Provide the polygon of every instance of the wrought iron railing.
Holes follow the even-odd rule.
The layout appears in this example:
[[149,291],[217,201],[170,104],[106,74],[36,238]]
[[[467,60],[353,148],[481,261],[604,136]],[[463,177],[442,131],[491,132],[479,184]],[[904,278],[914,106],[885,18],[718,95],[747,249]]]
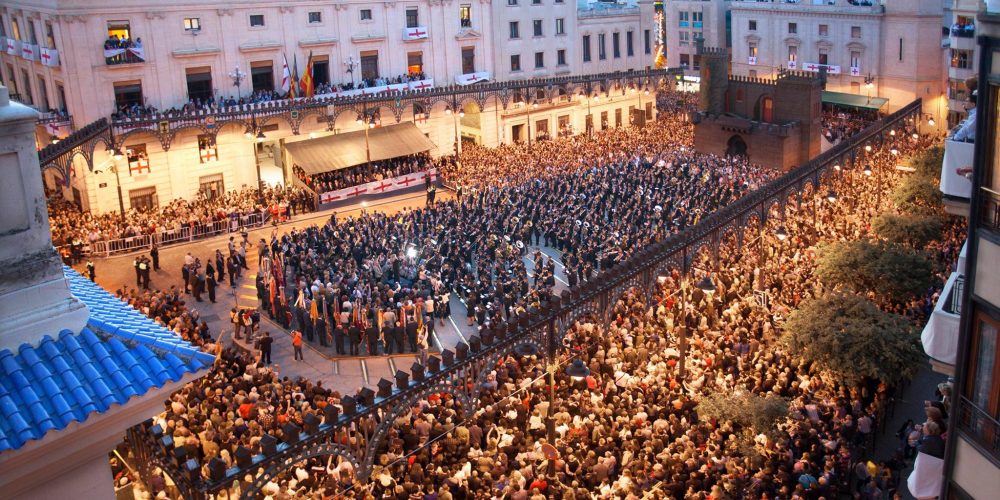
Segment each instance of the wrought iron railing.
[[963,396],[958,400],[958,427],[963,433],[972,438],[981,450],[989,454],[995,462],[1000,462],[1000,424],[997,419],[991,416],[978,406]]
[[359,464],[358,478],[366,480],[373,464],[375,451],[400,411],[406,411],[422,397],[435,392],[450,392],[465,405],[478,402],[478,389],[496,363],[516,346],[525,343],[548,347],[542,351],[547,359],[552,359],[561,336],[574,321],[591,314],[610,321],[609,310],[627,290],[637,286],[648,293],[655,287],[656,276],[673,268],[687,275],[693,258],[704,245],[711,244],[717,249],[724,231],[733,226],[746,225],[751,214],[759,214],[761,224],[773,203],[778,203],[783,209],[788,199],[839,165],[845,168],[860,154],[864,154],[864,145],[886,141],[890,129],[913,128],[922,108],[918,99],[876,122],[866,129],[750,194],[702,219],[698,224],[640,251],[625,262],[602,272],[596,278],[541,302],[542,306],[482,332],[457,345],[454,351],[445,349],[439,357],[431,356],[425,366],[415,362],[412,373],[397,372],[395,382],[381,380],[378,393],[366,388],[342,399],[343,413],[329,405],[324,423],[311,425],[303,432],[292,428],[294,438],[279,442],[271,436],[276,446],[268,452],[237,460],[237,466],[227,470],[224,463],[209,464],[210,480],[202,479],[199,464],[186,459],[183,453],[175,454],[167,436],[149,421],[141,425],[142,431],[135,434],[144,450],[153,450],[156,462],[169,473],[186,497],[202,498],[225,487],[248,474],[257,478],[242,491],[244,498],[249,498],[280,471],[288,469],[304,457],[322,454],[339,454]]
[[965,285],[965,277],[960,274],[955,280],[945,300],[946,301],[942,309],[946,312],[956,315],[961,315],[963,294]]

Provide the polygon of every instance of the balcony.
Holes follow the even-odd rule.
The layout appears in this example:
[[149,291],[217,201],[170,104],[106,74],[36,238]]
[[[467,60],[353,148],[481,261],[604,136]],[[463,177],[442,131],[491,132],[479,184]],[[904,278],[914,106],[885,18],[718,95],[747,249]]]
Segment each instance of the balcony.
[[951,36],[961,38],[975,38],[975,26],[971,24],[964,25],[960,25],[956,24],[951,27]]
[[965,277],[958,272],[953,272],[947,281],[936,304],[930,318],[921,335],[921,342],[925,352],[932,360],[932,365],[936,371],[948,374],[953,373],[957,355],[960,317],[961,317],[961,302],[964,289]]
[[940,189],[947,201],[957,202],[963,205],[968,203],[971,196],[972,184],[971,179],[974,151],[974,143],[948,140],[945,143],[945,152],[941,170]]
[[982,207],[982,211],[980,221],[981,227],[988,229],[994,232],[1000,232],[1000,193],[984,186],[981,187]]
[[144,49],[140,41],[134,43],[130,40],[123,41],[107,40],[104,45],[104,57],[107,65],[111,66],[115,65],[145,63],[145,58]]
[[991,458],[995,464],[1000,462],[1000,423],[968,399],[962,397],[958,399],[957,414],[958,428],[965,434],[970,437],[980,451]]

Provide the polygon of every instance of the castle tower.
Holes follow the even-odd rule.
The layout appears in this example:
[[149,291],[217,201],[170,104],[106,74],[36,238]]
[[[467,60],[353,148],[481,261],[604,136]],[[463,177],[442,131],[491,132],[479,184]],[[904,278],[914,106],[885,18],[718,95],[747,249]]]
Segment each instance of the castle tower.
[[696,41],[697,54],[701,56],[701,69],[700,102],[699,106],[700,110],[712,115],[717,115],[725,112],[725,102],[728,85],[728,55],[724,49],[704,46],[704,40],[699,37]]

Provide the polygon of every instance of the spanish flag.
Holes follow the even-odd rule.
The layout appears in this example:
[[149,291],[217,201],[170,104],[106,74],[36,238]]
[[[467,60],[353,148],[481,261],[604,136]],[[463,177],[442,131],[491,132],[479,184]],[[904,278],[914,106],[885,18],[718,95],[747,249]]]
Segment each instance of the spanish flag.
[[310,53],[307,64],[300,81],[301,94],[300,95],[304,97],[312,97],[314,94],[314,87],[312,74],[313,70],[312,51]]

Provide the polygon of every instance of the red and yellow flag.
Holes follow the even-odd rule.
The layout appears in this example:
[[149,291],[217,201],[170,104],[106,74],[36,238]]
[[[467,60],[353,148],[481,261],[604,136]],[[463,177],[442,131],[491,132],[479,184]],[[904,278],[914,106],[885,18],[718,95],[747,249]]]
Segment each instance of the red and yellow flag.
[[312,97],[314,94],[314,86],[312,73],[313,69],[312,52],[310,52],[309,58],[301,79],[300,82],[301,93],[300,95],[304,97]]

